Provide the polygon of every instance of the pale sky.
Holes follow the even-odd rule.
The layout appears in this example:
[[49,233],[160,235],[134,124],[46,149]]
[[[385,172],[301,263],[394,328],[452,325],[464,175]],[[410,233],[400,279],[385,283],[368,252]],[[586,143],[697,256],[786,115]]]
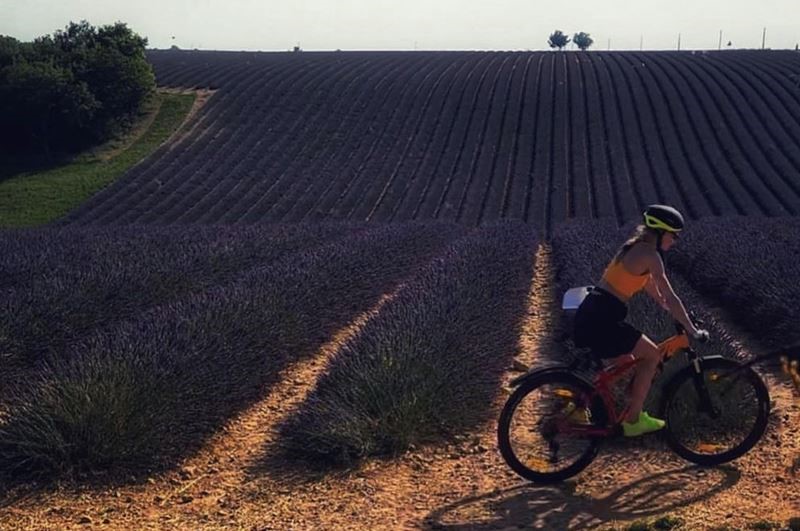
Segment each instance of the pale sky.
[[766,27],[766,46],[774,49],[795,47],[800,41],[800,2],[796,0],[554,0],[550,1],[532,0],[407,0],[403,2],[381,0],[0,0],[0,33],[25,41],[62,29],[71,21],[88,20],[94,27],[121,21],[149,40],[149,48],[166,48],[174,44],[182,48],[282,51],[299,44],[303,50],[537,50],[548,49],[547,38],[556,28],[571,36],[580,30],[589,33],[595,41],[593,49],[613,49],[675,49],[681,34],[681,49],[717,49],[721,29],[724,47],[730,39],[734,48],[761,48],[762,30]]

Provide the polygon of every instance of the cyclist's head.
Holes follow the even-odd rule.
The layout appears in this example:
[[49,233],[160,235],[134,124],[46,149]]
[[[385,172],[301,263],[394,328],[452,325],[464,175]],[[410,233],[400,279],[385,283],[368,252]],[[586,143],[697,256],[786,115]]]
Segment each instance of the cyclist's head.
[[[684,219],[681,213],[676,209],[670,206],[657,204],[652,204],[647,207],[643,214],[645,226],[653,230],[657,233],[657,250],[661,252],[669,249],[684,227]],[[666,235],[672,236],[664,239],[665,234]]]
[[681,213],[674,208],[666,205],[653,204],[648,206],[643,214],[644,221],[646,226],[651,228],[673,233],[680,232],[684,227],[684,219]]

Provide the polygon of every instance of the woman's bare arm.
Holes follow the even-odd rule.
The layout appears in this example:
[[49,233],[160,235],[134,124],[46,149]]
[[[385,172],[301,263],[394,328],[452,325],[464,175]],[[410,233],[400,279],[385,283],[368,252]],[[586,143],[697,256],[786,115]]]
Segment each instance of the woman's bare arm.
[[652,275],[650,275],[646,284],[645,289],[650,296],[663,308],[668,311],[671,311],[667,303],[666,299],[660,291],[654,281]]
[[652,280],[658,290],[663,296],[671,314],[675,319],[679,321],[692,336],[696,336],[698,331],[690,319],[682,302],[675,293],[669,281],[666,276],[662,259],[657,253],[648,258]]

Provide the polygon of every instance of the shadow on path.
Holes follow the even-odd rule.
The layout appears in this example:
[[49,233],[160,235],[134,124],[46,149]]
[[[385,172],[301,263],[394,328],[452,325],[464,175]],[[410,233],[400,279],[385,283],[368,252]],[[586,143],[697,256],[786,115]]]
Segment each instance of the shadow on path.
[[596,526],[611,520],[632,520],[660,514],[708,499],[733,486],[739,481],[741,474],[737,468],[728,465],[709,470],[691,466],[664,471],[630,482],[603,496],[596,497],[575,493],[575,482],[569,482],[554,486],[523,485],[463,499],[431,512],[425,519],[421,528],[428,530],[438,529],[459,530],[489,530],[513,527],[551,529],[583,529]]

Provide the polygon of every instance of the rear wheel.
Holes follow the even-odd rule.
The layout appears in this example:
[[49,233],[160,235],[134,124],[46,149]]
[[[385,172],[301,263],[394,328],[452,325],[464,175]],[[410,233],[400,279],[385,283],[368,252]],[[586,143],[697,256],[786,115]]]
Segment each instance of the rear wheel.
[[[593,387],[583,379],[567,371],[548,371],[528,378],[510,396],[501,413],[498,426],[498,443],[501,454],[510,467],[519,475],[534,482],[545,483],[560,481],[578,473],[591,463],[597,452],[598,438],[586,434],[587,429],[604,425],[606,417],[605,409],[599,397],[593,398]],[[595,404],[587,404],[591,399]]]
[[769,394],[764,382],[757,373],[750,368],[734,371],[742,365],[735,361],[721,358],[700,359],[701,371],[698,375],[693,366],[682,369],[667,385],[661,411],[666,423],[665,437],[670,447],[680,456],[690,461],[707,466],[716,465],[736,459],[751,449],[758,441],[766,430],[769,412]]

